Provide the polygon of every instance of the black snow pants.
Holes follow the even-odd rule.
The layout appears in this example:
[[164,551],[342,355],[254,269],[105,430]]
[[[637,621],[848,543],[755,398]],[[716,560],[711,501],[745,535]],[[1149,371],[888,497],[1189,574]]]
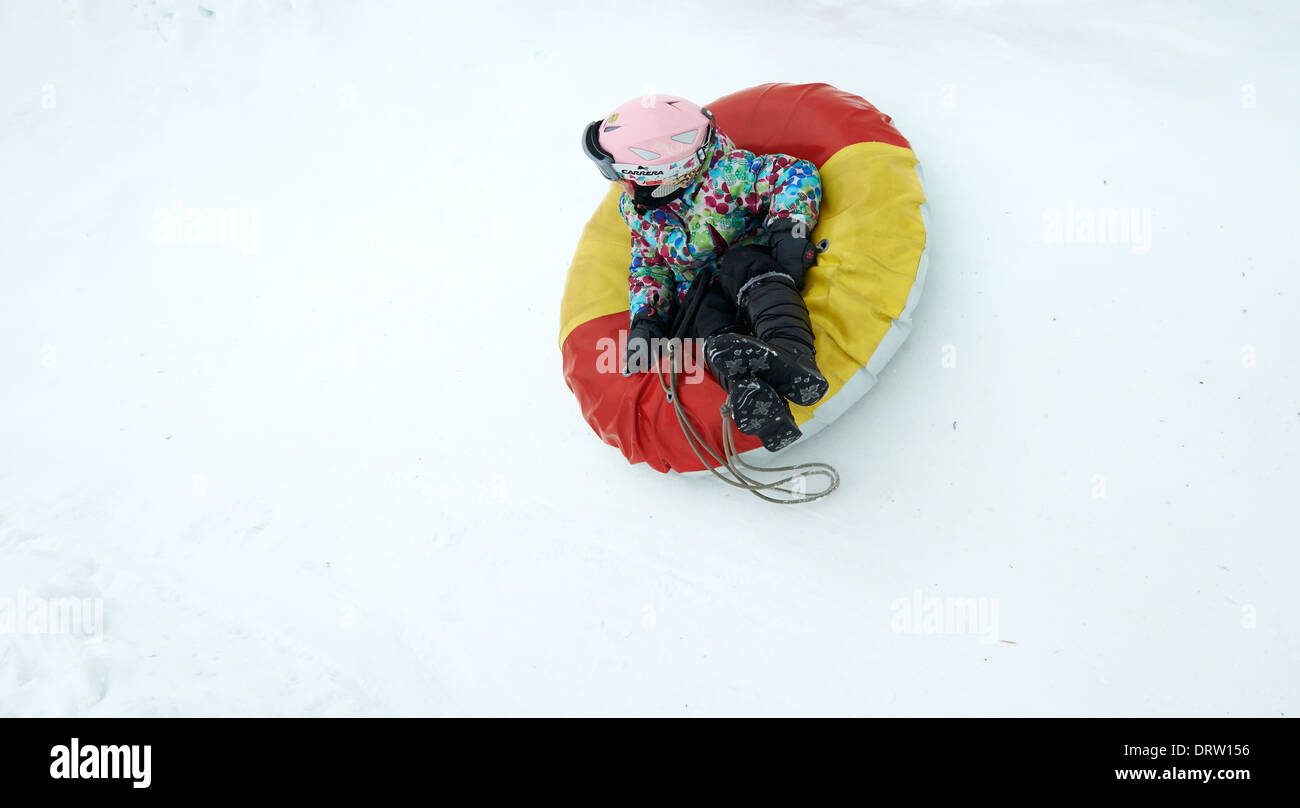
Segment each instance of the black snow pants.
[[[706,338],[722,333],[748,332],[749,326],[737,308],[736,301],[741,288],[753,278],[766,273],[783,271],[765,246],[756,244],[729,249],[723,256],[713,277],[701,279],[709,281],[707,285],[693,285],[674,318],[669,335],[690,338]],[[802,278],[796,278],[796,284],[802,286]]]

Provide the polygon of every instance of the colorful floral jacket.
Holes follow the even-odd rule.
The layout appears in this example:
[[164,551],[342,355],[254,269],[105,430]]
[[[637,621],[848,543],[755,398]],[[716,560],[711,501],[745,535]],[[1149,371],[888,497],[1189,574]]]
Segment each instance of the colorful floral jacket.
[[716,262],[728,248],[755,243],[768,244],[767,225],[781,218],[806,222],[811,232],[818,220],[822,191],[820,176],[812,162],[783,154],[759,155],[737,147],[730,138],[718,130],[716,148],[708,166],[682,196],[656,209],[638,209],[629,194],[623,193],[618,207],[631,232],[630,311],[632,322],[641,317],[657,317],[666,327],[676,304],[683,298],[699,270]]

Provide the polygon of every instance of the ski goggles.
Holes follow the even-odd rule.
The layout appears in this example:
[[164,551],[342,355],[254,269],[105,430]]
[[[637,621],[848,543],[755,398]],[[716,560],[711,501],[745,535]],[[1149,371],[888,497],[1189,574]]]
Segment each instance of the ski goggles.
[[584,153],[596,164],[602,176],[611,181],[631,182],[636,184],[650,186],[687,179],[692,179],[699,173],[712,150],[716,137],[716,126],[712,112],[703,108],[703,113],[709,120],[704,141],[701,146],[677,161],[660,165],[650,165],[614,162],[613,156],[601,147],[598,137],[603,119],[594,121],[587,126],[583,139]]

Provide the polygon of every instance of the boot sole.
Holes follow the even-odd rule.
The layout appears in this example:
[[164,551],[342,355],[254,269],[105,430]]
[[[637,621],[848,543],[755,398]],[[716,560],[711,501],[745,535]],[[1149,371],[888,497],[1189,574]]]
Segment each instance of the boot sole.
[[829,390],[829,384],[827,380],[819,375],[799,374],[786,378],[768,378],[769,383],[785,397],[791,401],[801,406],[810,406],[821,400]]
[[729,334],[715,337],[710,352],[710,361],[720,370],[730,377],[739,377],[764,373],[773,367],[772,362],[777,355],[774,350],[751,337],[740,335]]
[[739,431],[745,434],[758,437],[766,449],[774,452],[792,443],[802,435],[789,410],[789,406],[777,391],[763,381],[753,377],[737,380],[729,396],[734,420]]
[[719,343],[711,353],[711,361],[731,376],[757,375],[768,383],[785,398],[801,406],[810,406],[821,400],[829,390],[829,383],[823,376],[804,373],[788,376],[777,372],[777,351],[748,335],[728,335],[713,338]]

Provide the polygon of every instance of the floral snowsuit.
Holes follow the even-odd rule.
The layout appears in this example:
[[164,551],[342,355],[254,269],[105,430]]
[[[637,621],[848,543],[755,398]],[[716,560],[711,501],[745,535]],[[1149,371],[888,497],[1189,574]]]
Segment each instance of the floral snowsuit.
[[620,211],[631,232],[631,264],[629,278],[630,319],[655,318],[666,326],[699,270],[714,265],[728,249],[752,244],[768,245],[767,226],[782,218],[806,223],[810,233],[818,220],[822,189],[817,169],[811,162],[783,154],[759,155],[737,147],[730,138],[718,130],[715,150],[706,169],[681,197],[657,208],[640,210],[626,192],[619,200]]

